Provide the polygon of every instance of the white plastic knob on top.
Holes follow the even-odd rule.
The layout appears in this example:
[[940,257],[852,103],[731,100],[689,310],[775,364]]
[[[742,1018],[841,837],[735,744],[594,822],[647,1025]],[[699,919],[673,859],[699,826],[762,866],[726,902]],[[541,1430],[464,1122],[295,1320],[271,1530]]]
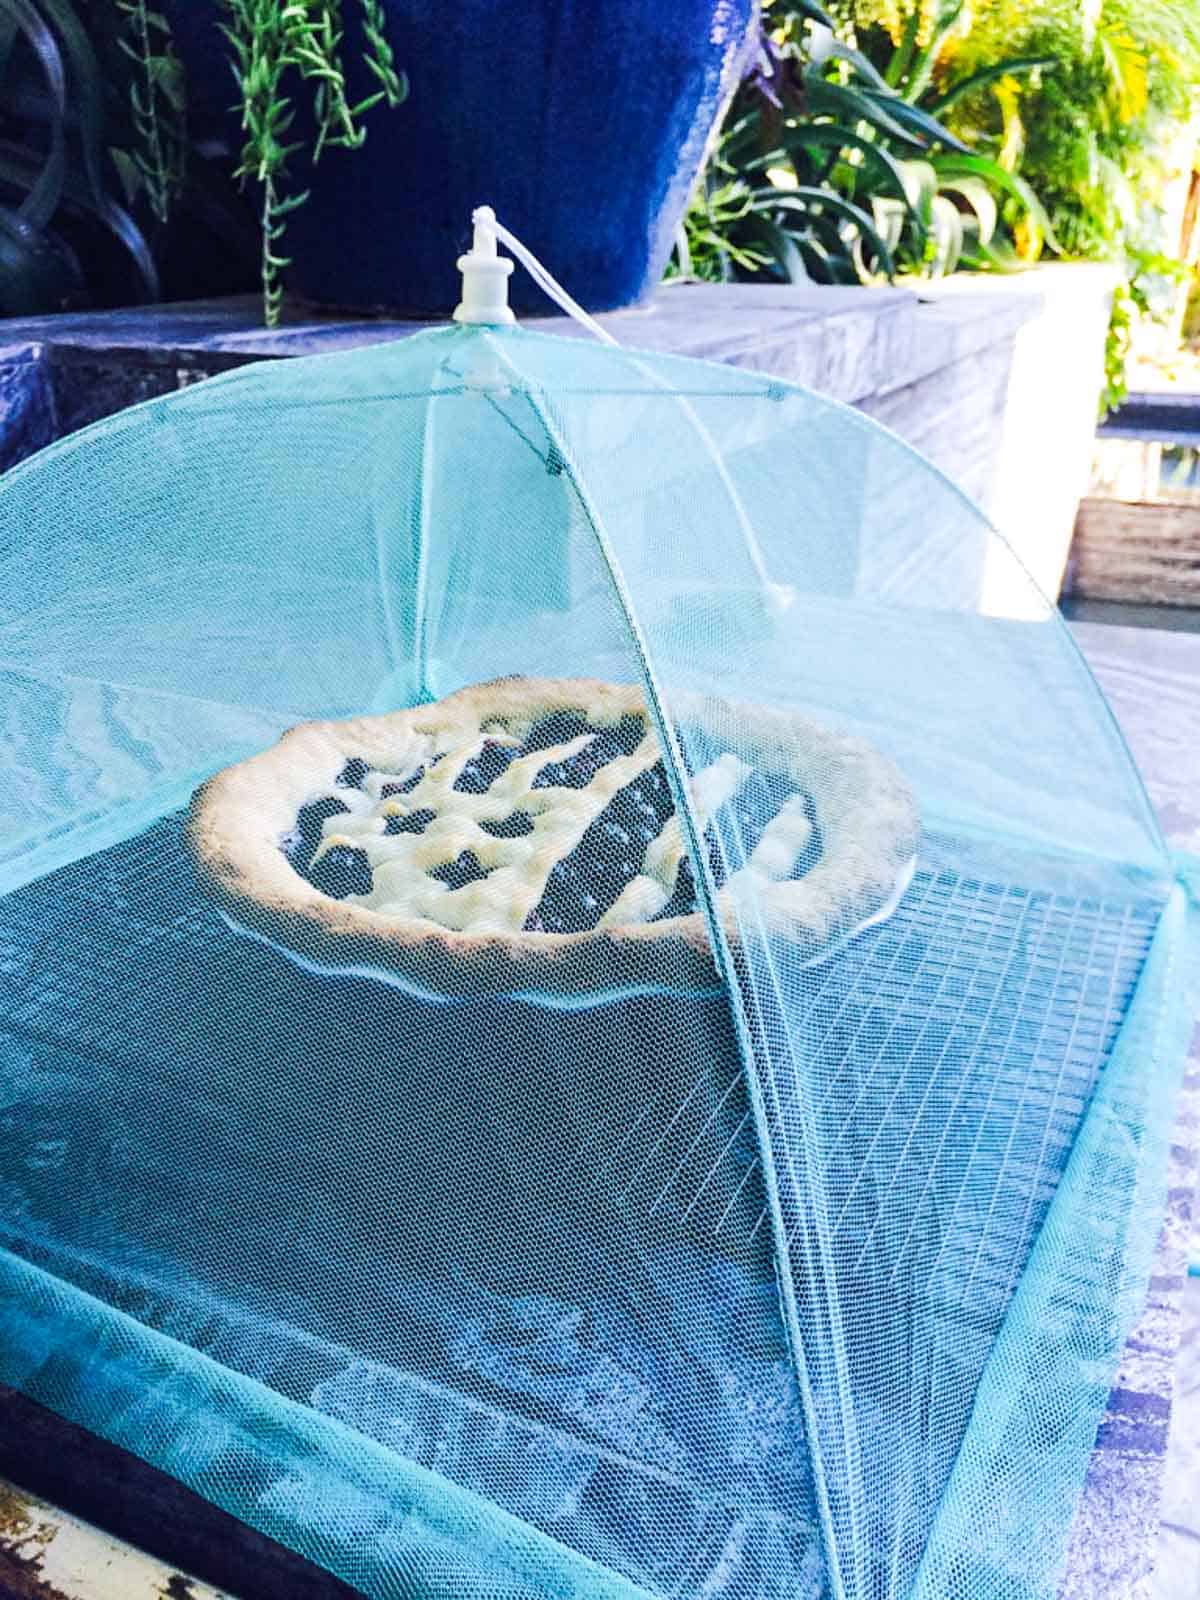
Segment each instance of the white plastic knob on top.
[[508,303],[507,281],[513,270],[513,260],[498,256],[494,213],[490,207],[480,207],[473,213],[474,233],[472,249],[458,258],[457,265],[462,275],[462,299],[453,313],[453,319],[460,323],[494,325],[515,323],[516,319]]

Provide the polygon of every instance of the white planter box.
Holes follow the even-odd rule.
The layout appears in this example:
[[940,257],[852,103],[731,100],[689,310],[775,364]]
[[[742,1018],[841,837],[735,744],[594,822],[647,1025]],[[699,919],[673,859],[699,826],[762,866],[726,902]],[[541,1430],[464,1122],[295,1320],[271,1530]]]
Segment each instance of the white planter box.
[[[921,297],[944,303],[965,296],[993,296],[1010,304],[1015,296],[1032,301],[1031,315],[1017,333],[1005,399],[995,442],[995,476],[984,506],[1042,593],[1056,600],[1060,592],[1079,503],[1088,488],[1103,371],[1105,341],[1117,271],[1106,264],[1054,263],[1009,276],[965,274],[920,287]],[[1022,603],[998,562],[984,580],[986,609],[1019,614]]]

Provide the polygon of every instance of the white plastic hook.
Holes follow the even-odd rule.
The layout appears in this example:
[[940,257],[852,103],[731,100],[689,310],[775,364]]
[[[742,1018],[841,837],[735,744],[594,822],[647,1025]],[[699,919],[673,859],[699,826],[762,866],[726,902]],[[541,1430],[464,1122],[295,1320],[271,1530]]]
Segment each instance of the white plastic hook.
[[457,265],[462,275],[462,300],[453,313],[453,319],[458,323],[493,325],[512,324],[517,319],[508,304],[507,281],[513,270],[514,262],[497,254],[496,215],[491,207],[481,206],[473,212],[474,235],[472,249],[458,258]]

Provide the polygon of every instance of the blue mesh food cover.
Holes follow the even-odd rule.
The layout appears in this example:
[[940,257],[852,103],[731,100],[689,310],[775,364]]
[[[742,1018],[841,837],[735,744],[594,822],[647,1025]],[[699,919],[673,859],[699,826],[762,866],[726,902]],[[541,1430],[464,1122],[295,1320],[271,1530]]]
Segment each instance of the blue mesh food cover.
[[1143,1292],[1157,1230],[1187,1007],[1188,899],[1113,720],[1061,622],[978,512],[911,450],[855,413],[759,374],[506,329],[447,328],[369,350],[247,367],[87,428],[14,471],[1,487],[4,779],[0,787],[0,1287],[0,1382],[142,1459],[370,1596],[734,1597],[738,1600],[1027,1600],[1051,1594],[1116,1361]]

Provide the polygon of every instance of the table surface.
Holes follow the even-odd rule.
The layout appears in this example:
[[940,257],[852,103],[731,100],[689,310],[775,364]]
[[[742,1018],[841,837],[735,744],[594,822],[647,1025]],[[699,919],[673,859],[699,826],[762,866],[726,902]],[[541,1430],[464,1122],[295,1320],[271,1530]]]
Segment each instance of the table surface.
[[[1172,1154],[1168,1208],[1143,1316],[1129,1341],[1092,1460],[1061,1590],[1063,1600],[1144,1600],[1151,1591],[1190,1233],[1197,1147],[1200,1142],[1200,1028],[1195,1035]],[[1075,623],[1072,628],[1114,709],[1141,770],[1170,845],[1200,855],[1200,635],[1090,623]],[[217,1592],[0,1481],[0,1594],[10,1565],[24,1585],[10,1592],[68,1600],[135,1600],[142,1595],[219,1600]]]
[[[1200,1027],[1194,1033],[1171,1156],[1167,1213],[1154,1264],[1144,1313],[1129,1340],[1096,1447],[1075,1528],[1062,1590],[1063,1600],[1138,1600],[1151,1595],[1188,1254],[1192,1231],[1197,1149],[1200,1144]],[[1111,704],[1141,771],[1169,845],[1200,855],[1200,635],[1078,621],[1071,627]],[[1188,1594],[1200,1594],[1199,1573],[1194,1585]]]

